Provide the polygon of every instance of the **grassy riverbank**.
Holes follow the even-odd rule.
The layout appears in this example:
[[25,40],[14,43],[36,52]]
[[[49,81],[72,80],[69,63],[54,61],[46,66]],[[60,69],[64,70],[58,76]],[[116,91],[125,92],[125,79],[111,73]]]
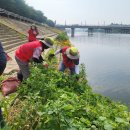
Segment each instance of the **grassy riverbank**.
[[[76,77],[68,75],[68,72],[64,73],[60,72],[56,69],[57,65],[57,59],[55,58],[49,61],[46,59],[49,64],[49,69],[45,68],[41,65],[36,66],[34,63],[31,67],[31,75],[26,82],[23,82],[16,93],[11,95],[7,98],[2,101],[1,105],[4,111],[4,115],[8,128],[14,130],[129,130],[130,114],[126,106],[115,102],[99,94],[94,93],[91,88],[88,84],[86,77],[85,69],[84,65],[81,65],[80,68],[79,80],[77,81]],[[62,47],[64,44],[68,45],[70,44],[68,38],[67,40],[63,33],[59,38],[56,38],[56,46],[62,43]],[[53,52],[49,51],[47,55]]]

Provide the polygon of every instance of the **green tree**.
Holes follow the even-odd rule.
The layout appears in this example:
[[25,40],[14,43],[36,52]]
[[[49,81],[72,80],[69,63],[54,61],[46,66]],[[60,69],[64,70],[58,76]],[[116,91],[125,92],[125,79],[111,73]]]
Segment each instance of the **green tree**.
[[0,0],[0,8],[2,8],[6,10],[10,11],[25,17],[32,19],[41,23],[45,23],[49,25],[49,26],[53,26],[55,25],[53,21],[48,19],[47,18],[41,11],[37,10],[36,10],[32,7],[27,5],[25,1],[26,0]]
[[55,25],[55,23],[51,20],[49,19],[48,18],[47,23],[49,26],[54,27]]

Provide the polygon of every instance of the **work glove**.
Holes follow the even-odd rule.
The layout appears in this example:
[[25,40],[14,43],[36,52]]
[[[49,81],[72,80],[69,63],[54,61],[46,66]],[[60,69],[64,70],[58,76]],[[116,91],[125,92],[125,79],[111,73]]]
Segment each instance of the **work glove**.
[[49,54],[48,58],[49,62],[55,55],[53,54]]
[[55,55],[54,54],[50,54],[49,57],[54,57]]
[[45,60],[43,58],[40,54],[39,60],[41,63]]
[[41,55],[39,58],[39,59],[33,57],[32,60],[36,63],[42,63],[44,61]]

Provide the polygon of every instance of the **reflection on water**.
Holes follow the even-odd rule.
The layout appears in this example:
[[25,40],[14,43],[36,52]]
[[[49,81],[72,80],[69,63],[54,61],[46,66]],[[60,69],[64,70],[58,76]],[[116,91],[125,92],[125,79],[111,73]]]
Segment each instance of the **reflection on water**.
[[74,38],[70,38],[73,44],[79,49],[81,57],[80,59],[81,63],[85,63],[86,67],[87,75],[89,83],[89,84],[93,86],[93,90],[106,96],[108,96],[115,100],[121,101],[121,102],[129,104],[130,100],[130,35],[128,34],[115,34],[95,33],[89,37],[86,31],[81,33],[76,33],[76,35]]

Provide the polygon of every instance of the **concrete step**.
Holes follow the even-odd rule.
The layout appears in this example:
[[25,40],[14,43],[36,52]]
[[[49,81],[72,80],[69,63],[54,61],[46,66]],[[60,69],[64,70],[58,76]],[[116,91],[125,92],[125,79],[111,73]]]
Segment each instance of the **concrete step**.
[[27,40],[25,41],[16,42],[16,43],[4,46],[3,47],[5,51],[6,51],[13,48],[18,46],[27,42]]
[[44,35],[47,37],[54,37],[58,35],[55,33],[50,34]]
[[1,28],[0,26],[0,29],[5,30],[14,30],[6,26],[2,26]]
[[10,28],[6,27],[2,28],[1,26],[0,31],[1,32],[7,32],[8,31],[12,32],[16,32],[16,31]]
[[[9,53],[14,51],[18,49],[17,48],[20,46],[17,46],[12,48],[4,51],[7,53]],[[23,42],[23,44],[24,44],[24,43]],[[22,44],[21,43],[21,45],[22,45]]]
[[5,30],[2,28],[0,28],[0,31]]
[[14,30],[12,28],[5,26],[1,27],[0,26],[1,29],[8,30]]
[[0,35],[0,39],[7,38],[11,38],[15,36],[16,37],[21,35],[17,33],[18,34],[6,34]]
[[4,28],[0,28],[0,32],[2,32],[6,30]]
[[0,28],[10,28],[8,26],[4,25],[0,25]]
[[2,31],[4,32],[0,32],[0,35],[9,34],[15,34],[19,32],[11,31]]
[[6,42],[11,40],[15,40],[24,39],[19,36],[11,36],[13,37],[8,37],[0,38],[1,43],[2,42]]
[[4,29],[2,28],[8,28],[6,26],[0,25],[0,28]]
[[0,33],[1,34],[5,33],[4,34],[8,33],[12,33],[9,31],[1,30]]
[[14,44],[18,42],[21,42],[27,40],[25,39],[17,39],[19,40],[14,40],[2,42],[3,46]]

